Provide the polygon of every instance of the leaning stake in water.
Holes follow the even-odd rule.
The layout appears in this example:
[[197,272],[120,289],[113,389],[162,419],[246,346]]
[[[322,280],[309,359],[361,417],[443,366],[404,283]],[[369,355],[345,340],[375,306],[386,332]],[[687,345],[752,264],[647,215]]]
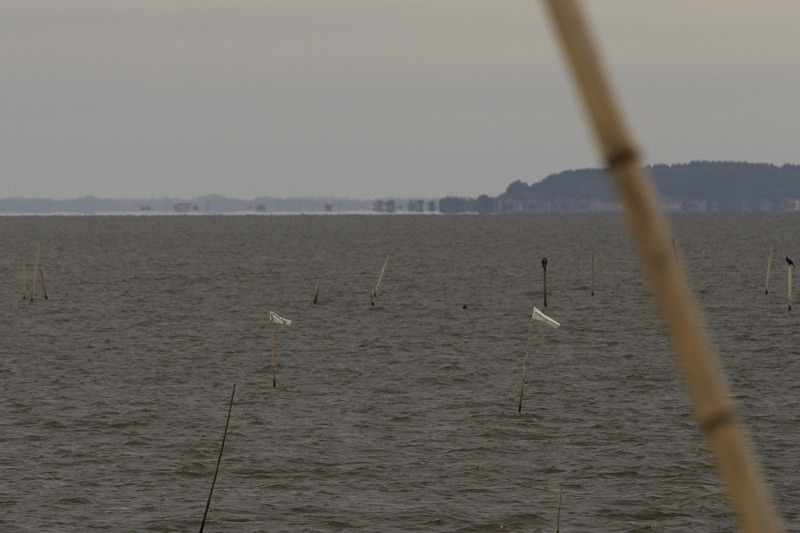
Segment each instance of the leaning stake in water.
[[41,277],[45,300],[49,299],[48,298],[47,288],[44,270],[40,268],[40,273]]
[[773,254],[773,251],[774,245],[772,244],[771,243],[770,248],[766,273],[765,290],[765,294],[768,294],[769,280],[771,263]]
[[585,20],[575,0],[545,0],[564,48],[608,167],[611,172],[616,191],[652,285],[692,396],[699,425],[708,438],[711,449],[716,457],[722,478],[728,490],[729,500],[745,532],[771,532],[784,529],[750,449],[749,441],[740,425],[722,373],[708,338],[702,317],[675,262],[670,259],[668,222],[659,208],[652,180],[645,173],[598,57]]
[[594,296],[594,279],[595,281],[594,269],[595,249],[596,248],[592,247],[591,252],[591,296]]
[[203,531],[207,516],[209,510],[215,484],[218,474],[220,466],[227,434],[235,392],[235,384],[234,384],[230,400],[228,412],[220,450],[216,467],[210,491],[200,528],[200,533],[204,532]]
[[523,367],[523,372],[521,389],[518,410],[518,412],[521,412],[522,402],[523,402],[524,388],[529,351],[532,334],[533,325],[534,321],[542,321],[554,328],[558,328],[560,324],[559,323],[543,313],[537,308],[534,305],[529,326],[529,330]]
[[314,296],[313,303],[316,304],[318,303],[318,298],[320,290],[320,280],[317,280],[316,288]]
[[379,276],[378,280],[374,289],[374,296],[377,297],[380,284],[388,263],[389,255],[387,254]]
[[274,335],[274,324],[276,323],[286,325],[290,325],[293,321],[282,317],[271,311],[270,310],[269,319],[271,346],[271,362],[273,378],[273,387],[276,387],[276,361]]
[[33,272],[32,287],[30,297],[30,301],[33,301],[34,297],[36,281],[36,275],[38,268],[38,263],[40,248],[40,244],[37,239],[37,245],[34,265]]

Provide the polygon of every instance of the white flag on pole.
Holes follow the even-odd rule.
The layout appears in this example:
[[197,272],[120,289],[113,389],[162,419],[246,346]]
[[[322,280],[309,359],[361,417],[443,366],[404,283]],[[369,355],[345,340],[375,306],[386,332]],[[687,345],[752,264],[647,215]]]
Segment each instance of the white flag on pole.
[[538,308],[534,307],[532,313],[531,317],[533,320],[537,320],[545,322],[548,325],[554,328],[558,328],[560,325],[560,323],[554,320],[540,311]]
[[292,322],[293,321],[282,317],[271,311],[270,312],[269,316],[270,322],[287,325],[291,325]]

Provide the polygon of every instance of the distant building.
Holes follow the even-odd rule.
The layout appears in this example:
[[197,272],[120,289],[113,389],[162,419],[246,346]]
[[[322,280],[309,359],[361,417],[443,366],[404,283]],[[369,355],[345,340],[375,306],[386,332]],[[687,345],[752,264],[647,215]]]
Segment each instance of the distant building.
[[174,211],[181,213],[189,212],[193,210],[197,210],[199,209],[197,205],[193,205],[188,202],[182,202],[174,204]]

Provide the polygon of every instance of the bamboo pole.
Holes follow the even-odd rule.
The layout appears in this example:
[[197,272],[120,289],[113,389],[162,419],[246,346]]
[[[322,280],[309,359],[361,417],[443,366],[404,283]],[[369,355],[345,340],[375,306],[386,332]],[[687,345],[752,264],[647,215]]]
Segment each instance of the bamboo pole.
[[27,289],[26,285],[27,281],[27,259],[23,257],[22,264],[22,300],[25,300],[27,297]]
[[595,249],[596,248],[592,247],[591,252],[591,296],[594,296],[595,273],[594,269]]
[[548,260],[545,256],[541,262],[543,269],[543,306],[547,308],[547,275],[546,277]]
[[204,532],[203,531],[210,505],[221,462],[230,419],[235,392],[235,384],[234,384],[230,400],[226,422],[221,445],[209,495],[200,528],[200,533]]
[[271,363],[273,379],[273,387],[276,387],[276,356],[274,334],[274,322],[272,314],[270,314],[269,323],[270,334],[271,344]]
[[767,267],[766,271],[765,292],[765,294],[768,294],[769,282],[770,271],[771,263],[773,255],[774,246],[772,243],[770,246],[770,250],[769,254]]
[[526,376],[527,364],[529,355],[529,351],[532,335],[532,333],[534,320],[533,315],[531,317],[525,355],[524,359],[523,368],[522,381],[519,401],[518,412],[521,412],[522,404],[523,400],[525,380]]
[[792,264],[789,264],[788,267],[787,283],[788,305],[788,310],[792,311]]
[[678,267],[669,257],[669,232],[666,217],[660,212],[652,182],[642,170],[638,155],[601,66],[584,19],[575,0],[545,0],[571,66],[621,202],[658,300],[667,327],[686,378],[700,426],[708,439],[742,529],[748,532],[763,532],[782,531],[783,527],[750,449],[749,441],[740,425],[724,379],[707,335],[701,315],[683,280]]
[[31,303],[34,299],[35,288],[36,282],[36,275],[38,267],[38,263],[40,248],[40,243],[37,239],[37,245],[34,264],[32,280],[32,286],[30,296]]
[[562,497],[563,485],[560,485],[559,488],[558,505],[557,512],[557,516],[556,533],[559,533],[560,529],[560,521],[562,505]]
[[379,287],[388,263],[389,255],[387,254],[383,265],[376,285],[374,289],[374,296],[377,297]]
[[41,277],[45,300],[49,299],[48,298],[47,288],[45,274],[43,269],[40,269],[40,273]]

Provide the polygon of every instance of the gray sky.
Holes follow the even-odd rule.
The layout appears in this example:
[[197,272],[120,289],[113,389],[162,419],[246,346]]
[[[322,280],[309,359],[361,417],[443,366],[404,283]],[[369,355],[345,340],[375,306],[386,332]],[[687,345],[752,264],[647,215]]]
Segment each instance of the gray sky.
[[[599,166],[597,152],[543,6],[538,1],[440,0],[180,0],[4,0],[0,5],[0,197],[192,197],[213,192],[236,198],[311,196],[371,198],[498,195],[513,181],[535,182],[562,170]],[[800,1],[595,0],[584,4],[626,115],[648,163],[682,163],[698,159],[800,164]]]

